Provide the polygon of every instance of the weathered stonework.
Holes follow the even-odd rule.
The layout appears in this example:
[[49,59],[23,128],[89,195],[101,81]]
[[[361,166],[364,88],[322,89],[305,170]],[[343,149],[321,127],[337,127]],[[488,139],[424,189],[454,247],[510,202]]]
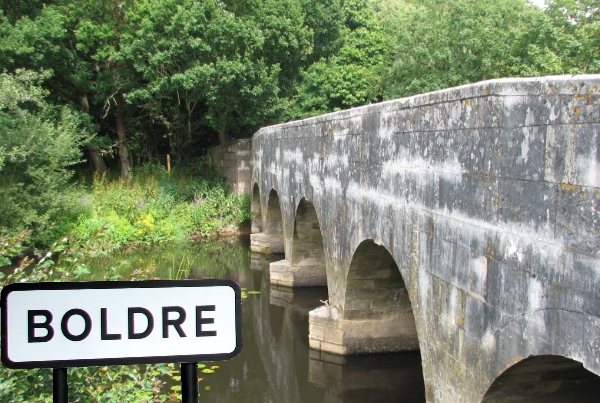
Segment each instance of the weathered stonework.
[[[493,80],[368,106],[261,129],[252,139],[253,183],[257,185],[263,234],[281,237],[286,258],[293,268],[298,226],[307,224],[299,210],[303,199],[313,207],[321,236],[331,310],[339,317],[323,316],[324,307],[310,314],[311,346],[340,354],[396,350],[413,319],[421,355],[428,402],[481,402],[493,381],[508,368],[531,356],[556,355],[580,362],[592,373],[600,375],[600,156],[600,75]],[[388,277],[392,260],[401,280]],[[401,306],[410,307],[412,317],[406,313]],[[392,326],[405,320],[407,326]]]
[[238,194],[244,192],[250,195],[251,191],[250,185],[251,167],[250,140],[247,139],[231,142],[221,146],[211,148],[208,153],[210,158],[210,162],[216,167],[217,171],[226,177],[226,185],[234,192]]
[[[279,204],[279,200],[276,192],[272,190],[269,194],[269,200],[264,209],[267,213],[263,216],[261,212],[262,208],[256,208],[256,201],[257,187],[254,185],[255,192],[253,192],[251,209],[253,213],[253,218],[250,250],[256,252],[266,255],[275,254],[284,254],[283,223]],[[259,231],[264,227],[264,232],[255,232],[254,228]]]

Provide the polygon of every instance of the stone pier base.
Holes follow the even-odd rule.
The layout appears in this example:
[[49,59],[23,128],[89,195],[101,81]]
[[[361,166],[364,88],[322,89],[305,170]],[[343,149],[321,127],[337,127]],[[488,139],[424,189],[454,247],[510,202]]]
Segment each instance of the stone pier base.
[[325,286],[327,285],[326,271],[324,266],[315,266],[293,265],[287,260],[282,260],[270,264],[270,283],[281,286],[292,287],[302,287]]
[[325,305],[310,312],[309,317],[309,344],[312,349],[340,355],[352,355],[391,352],[414,351],[419,349],[419,345],[415,323],[412,315],[384,315],[371,319],[341,319],[336,308],[328,309]]
[[250,248],[251,252],[255,252],[260,253],[264,255],[277,254],[284,254],[284,241],[282,235],[268,235],[264,233],[254,233],[250,235]]

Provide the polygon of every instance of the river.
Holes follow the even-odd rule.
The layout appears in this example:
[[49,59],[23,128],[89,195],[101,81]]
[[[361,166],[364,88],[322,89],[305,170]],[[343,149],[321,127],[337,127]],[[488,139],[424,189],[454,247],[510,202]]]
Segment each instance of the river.
[[[425,392],[419,353],[343,357],[319,352],[308,348],[308,312],[322,304],[319,300],[327,300],[327,289],[323,287],[293,289],[269,285],[268,260],[249,252],[247,237],[224,240],[209,240],[196,244],[174,244],[132,249],[113,257],[96,258],[92,263],[92,279],[100,279],[105,270],[112,268],[125,280],[134,270],[151,271],[155,277],[166,279],[205,278],[232,278],[246,291],[242,309],[244,346],[240,355],[231,360],[206,364],[220,367],[211,374],[201,374],[199,402],[296,403],[354,403],[425,402]],[[115,267],[115,260],[128,262]],[[284,257],[272,257],[272,262]]]

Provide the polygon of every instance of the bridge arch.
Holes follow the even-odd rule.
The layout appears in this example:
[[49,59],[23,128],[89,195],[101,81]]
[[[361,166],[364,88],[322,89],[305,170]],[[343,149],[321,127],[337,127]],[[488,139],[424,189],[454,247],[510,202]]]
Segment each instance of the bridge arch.
[[254,183],[252,188],[251,207],[251,233],[261,233],[263,230],[263,222],[261,201],[260,194],[260,189],[257,183]]
[[268,199],[267,206],[266,234],[270,236],[279,236],[283,237],[283,225],[282,212],[278,194],[274,189],[271,189]]
[[[282,210],[277,192],[273,189],[270,190],[268,197],[263,205],[262,198],[258,185],[254,184],[251,202],[252,218],[251,251],[260,253],[265,255],[276,254],[284,254],[284,243]],[[261,208],[266,204],[266,209]]]
[[403,279],[398,266],[390,252],[383,246],[379,245],[371,238],[360,243],[353,254],[346,277],[346,286],[341,306],[332,308],[328,313],[322,307],[310,313],[311,322],[309,338],[313,348],[339,354],[365,354],[377,352],[389,352],[414,351],[419,349],[419,339],[411,302],[406,285]]
[[501,374],[491,385],[483,398],[482,403],[505,403],[519,401],[526,401],[530,403],[556,403],[570,401],[581,403],[588,403],[597,402],[600,391],[600,377],[585,369],[582,363],[565,357],[554,355],[542,355],[527,358],[516,363]]
[[[343,308],[342,313],[344,320],[348,322],[346,344],[357,353],[376,351],[409,351],[418,350],[419,346],[417,331],[411,302],[406,285],[404,281],[399,268],[390,252],[383,246],[378,244],[372,239],[368,239],[361,242],[354,252],[347,274]],[[365,341],[367,336],[373,345],[368,347]]]
[[292,287],[323,286],[327,285],[327,278],[322,233],[319,219],[313,203],[303,197],[298,204],[294,220],[294,230],[286,252],[286,259],[270,264],[270,281],[274,284]]

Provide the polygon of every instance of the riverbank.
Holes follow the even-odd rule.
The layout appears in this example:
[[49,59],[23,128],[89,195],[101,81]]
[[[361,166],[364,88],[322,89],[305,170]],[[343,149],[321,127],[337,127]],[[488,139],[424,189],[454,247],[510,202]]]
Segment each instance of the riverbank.
[[133,180],[110,179],[103,175],[94,176],[90,185],[78,185],[71,190],[68,204],[52,232],[56,239],[69,234],[85,243],[93,239],[99,251],[109,252],[128,245],[145,245],[166,242],[203,239],[220,234],[238,234],[245,231],[250,217],[250,198],[247,194],[238,195],[229,191],[224,184],[224,178],[215,171],[212,166],[204,163],[194,167],[167,172],[161,165],[146,165],[137,169]]

